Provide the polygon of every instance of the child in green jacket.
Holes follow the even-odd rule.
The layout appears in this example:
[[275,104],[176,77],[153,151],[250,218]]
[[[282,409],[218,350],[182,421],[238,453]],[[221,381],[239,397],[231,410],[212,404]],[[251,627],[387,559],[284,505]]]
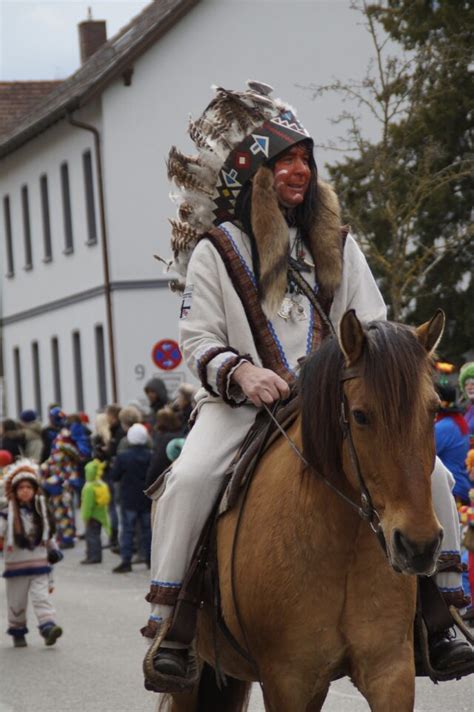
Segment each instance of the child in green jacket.
[[108,509],[110,498],[110,491],[108,486],[102,479],[106,464],[98,459],[93,459],[85,465],[85,477],[86,481],[81,494],[81,515],[85,525],[86,558],[80,563],[85,564],[93,564],[102,562],[101,530],[103,526],[109,536],[111,531]]

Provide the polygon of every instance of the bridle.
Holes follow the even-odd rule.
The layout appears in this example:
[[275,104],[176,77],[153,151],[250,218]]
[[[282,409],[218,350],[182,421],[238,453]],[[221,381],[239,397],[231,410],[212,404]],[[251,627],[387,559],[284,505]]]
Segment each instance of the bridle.
[[[351,466],[356,478],[360,494],[360,505],[345,494],[321,473],[320,476],[323,482],[352,508],[356,511],[361,518],[369,523],[370,527],[377,537],[386,555],[387,549],[379,515],[373,504],[371,496],[364,479],[354,443],[348,416],[348,402],[346,396],[342,388],[339,422],[343,439],[347,442]],[[306,468],[312,467],[301,451],[276,419],[272,410],[264,404],[264,408],[273,423],[287,441]],[[344,367],[341,374],[340,383],[361,377],[361,371],[355,367]]]

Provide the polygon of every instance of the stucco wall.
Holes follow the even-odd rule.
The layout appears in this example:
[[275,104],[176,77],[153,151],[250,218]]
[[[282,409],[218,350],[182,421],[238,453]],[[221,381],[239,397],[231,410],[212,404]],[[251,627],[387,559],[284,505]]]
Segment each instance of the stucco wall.
[[[73,363],[72,332],[76,330],[80,333],[83,373],[84,403],[85,409],[92,417],[98,406],[97,370],[95,338],[95,325],[102,324],[106,335],[104,300],[99,298],[44,314],[40,317],[22,321],[7,326],[4,330],[4,345],[7,412],[14,418],[18,413],[15,390],[13,353],[16,346],[20,349],[23,408],[35,408],[34,395],[32,357],[32,342],[37,341],[39,348],[42,389],[43,417],[46,413],[47,405],[54,401],[53,375],[51,353],[51,338],[57,335],[59,344],[62,399],[62,406],[68,413],[77,412]],[[107,392],[110,401],[110,379],[107,377]],[[106,358],[108,359],[107,341],[105,337]]]
[[[101,284],[103,271],[100,253],[100,242],[92,247],[88,245],[82,154],[88,148],[93,152],[92,135],[62,121],[34,139],[0,162],[0,209],[3,213],[3,197],[8,194],[10,201],[14,262],[14,277],[6,278],[5,244],[3,214],[1,220],[2,244],[3,314],[4,318],[38,305],[66,297],[73,293],[83,291]],[[68,166],[71,202],[74,252],[65,255],[65,244],[60,173],[60,164],[66,160]],[[52,246],[52,262],[44,262],[43,223],[41,209],[40,178],[41,174],[47,174]],[[25,259],[21,191],[23,184],[28,186],[33,269],[25,271]],[[90,110],[82,115],[100,126],[100,113]],[[96,222],[100,238],[100,227],[98,213],[97,186],[95,182]]]

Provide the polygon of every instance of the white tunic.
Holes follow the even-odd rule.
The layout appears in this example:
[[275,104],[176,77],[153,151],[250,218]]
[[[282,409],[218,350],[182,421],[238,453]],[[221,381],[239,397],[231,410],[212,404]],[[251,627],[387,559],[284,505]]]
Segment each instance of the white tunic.
[[[209,240],[203,239],[195,248],[189,264],[180,322],[180,345],[186,362],[191,371],[199,377],[199,363],[211,349],[230,347],[242,355],[248,354],[256,366],[262,364],[243,304],[232,283],[222,258]],[[362,322],[386,318],[386,308],[382,297],[363,254],[352,236],[348,235],[344,246],[342,280],[335,294],[330,313],[330,318],[337,332],[339,322],[346,310],[354,309]],[[283,360],[294,373],[297,369],[298,360],[307,354],[311,346],[312,318],[313,309],[306,297],[300,295],[299,299],[304,311],[305,319],[295,312],[287,320],[278,314],[268,323]],[[248,236],[230,222],[220,226],[232,242],[248,275],[255,282],[252,264],[250,242]],[[218,393],[217,381],[219,370],[230,359],[236,358],[234,351],[225,351],[215,356],[207,365],[206,372],[208,384]],[[198,399],[214,397],[205,392],[199,392]],[[232,394],[237,401],[243,400],[233,387]],[[290,245],[294,242],[295,228],[290,233]],[[306,278],[314,287],[314,274]],[[231,393],[230,374],[226,389]]]

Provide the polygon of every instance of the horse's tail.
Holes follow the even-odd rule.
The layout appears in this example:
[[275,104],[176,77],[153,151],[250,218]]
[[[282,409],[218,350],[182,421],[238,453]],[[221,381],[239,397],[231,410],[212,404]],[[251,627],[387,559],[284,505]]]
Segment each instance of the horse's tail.
[[251,687],[251,683],[239,680],[230,676],[226,676],[226,685],[222,684],[222,689],[218,689],[214,669],[205,662],[202,672],[199,685],[198,704],[196,712],[246,712],[248,708]]
[[214,669],[205,662],[200,678],[197,705],[196,707],[190,700],[189,707],[182,697],[177,706],[173,706],[173,695],[164,695],[159,703],[157,712],[172,712],[179,709],[188,712],[247,712],[251,688],[251,683],[226,676],[226,683],[220,690],[217,685]]

